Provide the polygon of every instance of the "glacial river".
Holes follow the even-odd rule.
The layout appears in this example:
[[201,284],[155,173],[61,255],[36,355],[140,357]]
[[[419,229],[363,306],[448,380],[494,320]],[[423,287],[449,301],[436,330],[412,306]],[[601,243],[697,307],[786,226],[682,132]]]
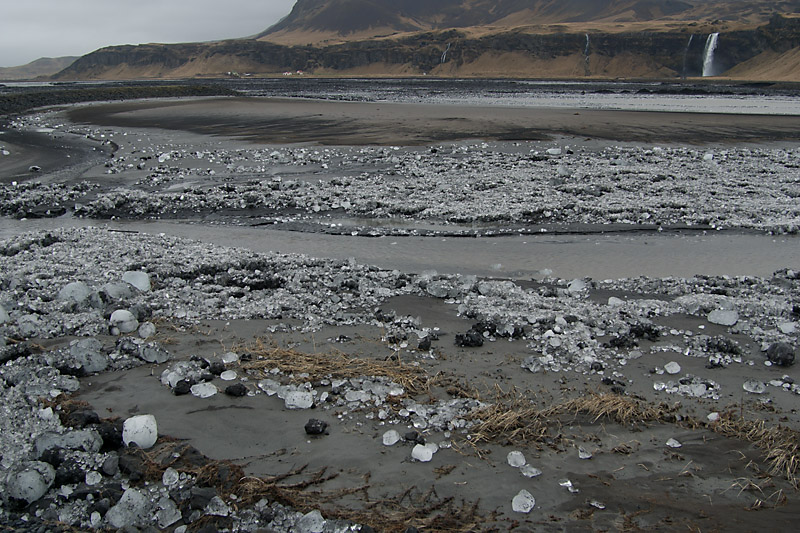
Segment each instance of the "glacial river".
[[0,218],[0,238],[6,238],[26,231],[53,229],[72,226],[102,226],[114,230],[173,235],[215,244],[264,252],[296,253],[340,259],[355,258],[357,262],[414,273],[431,270],[441,273],[457,273],[520,279],[542,278],[547,275],[568,279],[583,277],[598,279],[615,279],[639,276],[662,277],[689,277],[695,275],[745,275],[767,277],[781,268],[800,269],[800,236],[774,236],[734,231],[700,232],[620,233],[571,235],[546,234],[504,237],[454,238],[428,237],[357,237],[287,231],[245,226],[194,224],[182,222],[148,221],[93,221],[63,217],[25,221]]

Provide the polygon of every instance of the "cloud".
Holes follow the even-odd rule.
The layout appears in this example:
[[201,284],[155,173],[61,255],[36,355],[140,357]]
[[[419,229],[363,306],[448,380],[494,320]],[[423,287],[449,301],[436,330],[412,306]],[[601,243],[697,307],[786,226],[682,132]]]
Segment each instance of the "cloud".
[[101,47],[120,44],[138,44],[152,42],[192,42],[244,37],[259,33],[289,13],[296,0],[270,0],[266,2],[250,0],[137,0],[133,2],[109,2],[105,0],[27,0],[15,2],[4,2],[0,9],[0,66],[17,66],[42,57],[56,57],[85,54]]

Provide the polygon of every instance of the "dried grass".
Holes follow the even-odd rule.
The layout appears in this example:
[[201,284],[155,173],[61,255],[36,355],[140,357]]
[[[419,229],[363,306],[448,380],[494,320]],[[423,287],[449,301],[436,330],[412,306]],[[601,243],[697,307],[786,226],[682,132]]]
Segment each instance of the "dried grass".
[[796,489],[800,489],[800,479],[798,479],[798,469],[800,465],[800,432],[780,425],[768,427],[764,420],[747,420],[740,416],[728,413],[709,427],[717,433],[749,442],[761,449],[770,468],[770,473],[774,475],[780,475],[789,481]]
[[332,378],[345,379],[373,376],[385,377],[402,386],[408,393],[419,394],[428,392],[431,384],[428,376],[421,368],[404,364],[399,360],[381,360],[367,359],[350,356],[342,352],[318,353],[306,353],[284,348],[267,346],[260,339],[253,343],[239,348],[240,352],[251,356],[252,360],[242,364],[243,369],[261,372],[263,377],[269,377],[268,371],[276,368],[288,375],[304,375],[301,381],[328,379]]
[[470,443],[475,447],[480,444],[492,442],[503,445],[520,445],[536,443],[550,442],[556,437],[551,432],[552,426],[560,426],[565,415],[587,415],[593,418],[592,422],[596,422],[602,418],[611,420],[622,425],[632,425],[651,422],[675,422],[674,408],[663,405],[650,405],[640,400],[620,395],[592,393],[584,397],[571,400],[543,409],[539,408],[528,398],[522,395],[515,389],[505,392],[496,386],[495,397],[489,406],[474,413],[470,418],[478,423],[471,430]]

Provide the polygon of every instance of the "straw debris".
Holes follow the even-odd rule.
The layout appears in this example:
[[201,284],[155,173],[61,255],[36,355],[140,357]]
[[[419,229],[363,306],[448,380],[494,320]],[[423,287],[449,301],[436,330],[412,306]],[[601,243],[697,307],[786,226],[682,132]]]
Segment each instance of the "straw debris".
[[[326,353],[307,353],[294,350],[268,346],[260,339],[255,342],[241,348],[240,351],[251,356],[251,361],[243,363],[242,368],[252,371],[261,372],[262,377],[267,377],[267,372],[275,368],[288,375],[303,375],[302,381],[328,379],[332,378],[347,379],[369,376],[385,377],[400,385],[410,394],[419,394],[429,391],[429,378],[422,368],[404,364],[398,360],[379,360],[358,358],[338,351]],[[294,381],[301,381],[298,377]]]

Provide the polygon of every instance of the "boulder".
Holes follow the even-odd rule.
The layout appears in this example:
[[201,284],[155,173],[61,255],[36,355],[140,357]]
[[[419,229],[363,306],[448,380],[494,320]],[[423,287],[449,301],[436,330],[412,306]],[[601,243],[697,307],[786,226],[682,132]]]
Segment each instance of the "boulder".
[[767,359],[773,364],[779,366],[789,366],[793,364],[795,359],[794,349],[790,344],[783,342],[777,342],[772,344],[767,348],[766,353]]

